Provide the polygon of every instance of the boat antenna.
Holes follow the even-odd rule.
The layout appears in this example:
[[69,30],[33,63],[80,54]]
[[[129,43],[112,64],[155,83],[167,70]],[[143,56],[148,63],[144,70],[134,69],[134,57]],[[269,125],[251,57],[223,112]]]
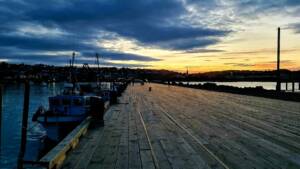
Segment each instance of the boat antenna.
[[99,73],[100,69],[99,56],[98,52],[97,54],[96,52],[96,58],[97,70]]

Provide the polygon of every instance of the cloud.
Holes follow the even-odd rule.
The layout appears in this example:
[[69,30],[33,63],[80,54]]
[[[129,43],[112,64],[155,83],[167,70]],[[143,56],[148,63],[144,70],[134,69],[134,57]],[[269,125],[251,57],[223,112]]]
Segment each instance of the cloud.
[[[27,14],[35,21],[47,25],[57,25],[71,32],[80,32],[84,35],[96,33],[98,30],[102,30],[115,33],[122,37],[124,37],[135,40],[143,45],[151,45],[162,48],[179,50],[191,47],[192,49],[196,45],[199,47],[206,46],[208,41],[207,38],[212,37],[216,38],[226,36],[230,31],[226,30],[222,30],[205,27],[204,25],[198,26],[189,25],[181,23],[179,17],[185,15],[186,11],[181,1],[173,0],[166,0],[162,1],[158,0],[134,1],[136,2],[118,0],[112,1],[90,1],[87,3],[83,0],[78,0],[71,4],[67,3],[62,5],[58,8],[52,8],[47,5],[46,7],[40,7],[36,10],[30,11]],[[178,43],[174,43],[173,41],[192,44],[194,45],[179,45]],[[217,40],[209,40],[210,44],[214,44],[218,42]],[[89,33],[83,32],[81,28],[83,25]],[[195,38],[202,38],[197,42],[193,42]]]
[[300,1],[296,0],[275,0],[277,1],[271,0],[241,0],[234,3],[233,3],[237,13],[243,16],[248,17],[256,17],[262,14],[270,14],[268,15],[281,13],[282,14],[290,14],[298,16],[299,11],[298,8],[300,5]]
[[[255,56],[257,54],[272,54],[272,53],[276,54],[277,50],[276,48],[270,48],[266,49],[260,49],[249,51],[242,51],[228,52],[224,54],[229,55],[235,55],[239,56],[244,55],[251,55]],[[292,49],[287,49],[281,50],[281,53],[290,53],[292,52],[299,51],[300,49],[294,48]]]
[[292,29],[295,33],[299,34],[300,32],[300,22],[298,23],[289,24],[288,27],[287,25],[288,29]]
[[[37,0],[16,0],[12,1],[0,1],[0,47],[8,48],[12,48],[16,51],[11,56],[12,51],[6,54],[17,59],[32,56],[42,52],[76,51],[80,53],[93,53],[96,51],[100,53],[109,60],[132,60],[148,62],[149,61],[161,61],[150,56],[145,56],[129,54],[125,51],[114,51],[110,49],[106,49],[96,46],[95,42],[101,43],[102,40],[107,40],[121,38],[127,39],[143,47],[159,48],[169,50],[180,50],[184,51],[207,47],[219,43],[221,39],[231,33],[231,30],[218,28],[203,24],[194,23],[185,17],[189,15],[189,11],[186,4],[180,0],[142,0],[134,1],[112,0],[92,0],[88,1],[82,0],[67,1],[63,0],[50,0],[41,2]],[[216,3],[206,3],[207,7],[212,7]],[[19,54],[26,49],[27,56]],[[45,61],[47,56],[38,57]],[[195,4],[191,0],[187,4]]]
[[255,66],[255,64],[251,64],[241,63],[224,63],[224,65],[228,65],[238,67],[250,67]]
[[119,35],[125,37],[132,38],[142,43],[151,44],[160,43],[158,42],[182,39],[187,39],[193,37],[221,37],[227,34],[229,32],[227,31],[209,28],[203,25],[201,26],[185,25],[181,23],[180,17],[185,15],[187,11],[181,1],[177,0],[166,0],[162,1],[158,0],[132,1],[115,0],[111,1],[106,0],[102,1],[94,0],[87,2],[83,0],[76,0],[71,2],[67,1],[58,1],[54,0],[41,3],[36,0],[30,0],[26,1],[16,1],[13,3],[3,3],[5,10],[13,6],[17,6],[21,11],[22,16],[15,16],[14,19],[43,25],[46,27],[57,27],[72,33],[80,33],[79,36],[90,37],[96,37],[93,34],[99,30],[103,30],[117,33]]
[[[158,59],[148,56],[137,55],[135,54],[125,53],[113,52],[107,51],[103,51],[99,53],[100,57],[104,58],[102,59],[115,60],[132,61],[142,61],[146,62],[155,61],[160,61],[163,59]],[[95,52],[85,52],[80,55],[82,55],[88,57],[95,57]]]
[[[276,69],[276,66],[277,62],[275,61],[267,61],[263,62],[259,62],[255,63],[254,67],[256,68],[263,69]],[[292,60],[281,60],[281,69],[292,69],[296,70],[296,62]]]
[[1,35],[0,33],[0,46],[5,47],[13,47],[21,49],[39,50],[52,51],[70,50],[74,50],[89,49],[90,47],[81,43],[72,42],[71,40],[62,38],[53,38],[35,37],[31,37],[15,35]]
[[[293,8],[292,13],[297,16],[296,8],[300,5],[298,0],[243,0],[239,1],[231,0],[204,0],[200,1],[194,0],[137,0],[133,1],[115,0],[74,0],[70,1],[64,0],[49,0],[41,2],[40,0],[16,0],[6,1],[0,0],[0,48],[6,48],[2,54],[8,58],[13,59],[18,59],[28,57],[29,59],[41,53],[51,52],[55,53],[60,52],[76,51],[84,57],[90,58],[87,54],[99,53],[107,60],[130,60],[142,62],[157,62],[161,60],[145,54],[141,55],[131,54],[127,50],[118,51],[97,46],[96,43],[117,39],[125,39],[135,44],[139,47],[146,48],[162,49],[188,53],[211,53],[224,52],[223,50],[211,49],[211,46],[221,43],[224,39],[232,34],[236,31],[233,25],[239,22],[246,17],[257,16],[263,13],[273,12],[281,8],[286,12],[291,12],[290,8]],[[294,25],[294,29],[298,34],[300,31],[300,25]],[[42,57],[35,57],[47,62],[47,55]],[[26,55],[22,54],[24,51]]]
[[[228,65],[236,67],[254,67],[262,69],[275,69],[276,63],[278,62],[274,61],[261,61],[263,62],[249,63],[244,63],[234,62],[224,63],[224,65]],[[295,63],[294,61],[290,60],[282,60],[281,62],[281,66],[286,68],[294,65]]]
[[164,48],[176,50],[191,50],[200,47],[206,47],[215,44],[220,41],[218,39],[204,38],[197,39],[193,38],[192,39],[188,38],[190,39],[182,39],[170,41],[164,42],[160,42],[159,45],[160,46]]
[[59,55],[34,54],[19,54],[15,55],[5,56],[3,58],[7,59],[9,62],[13,63],[17,63],[34,64],[41,64],[58,65],[66,65],[69,63],[70,57],[70,56],[63,55],[57,56]]
[[214,53],[225,52],[225,50],[219,49],[213,49],[199,48],[201,49],[197,48],[199,49],[193,49],[184,51],[183,53]]
[[[61,66],[68,65],[69,61],[71,57],[67,55],[55,55],[40,54],[31,55],[33,54],[26,55],[28,54],[24,54],[22,55],[18,55],[18,57],[11,56],[1,60],[9,61],[13,63],[38,64],[45,63],[46,63],[50,65],[57,65]],[[120,63],[116,63],[109,61],[105,61],[101,60],[100,63],[101,66],[106,66],[125,67],[151,67],[151,65],[145,64],[138,64]],[[92,66],[95,65],[95,59],[88,58],[82,57],[76,57],[75,64],[80,67],[81,66],[85,63],[87,63]]]

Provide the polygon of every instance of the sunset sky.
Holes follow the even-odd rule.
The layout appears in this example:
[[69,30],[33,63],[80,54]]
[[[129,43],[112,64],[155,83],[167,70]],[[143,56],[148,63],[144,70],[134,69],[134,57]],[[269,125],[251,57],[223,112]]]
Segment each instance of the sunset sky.
[[110,66],[139,68],[166,69],[178,71],[185,71],[188,66],[190,72],[201,72],[225,70],[270,70],[275,68],[276,54],[277,27],[282,27],[282,68],[300,70],[300,0],[155,0],[48,0],[44,1],[38,0],[0,0],[0,61],[15,63],[63,65],[67,64],[74,50],[76,54],[76,63],[79,65],[83,63],[95,64],[95,52],[100,53],[102,66]]

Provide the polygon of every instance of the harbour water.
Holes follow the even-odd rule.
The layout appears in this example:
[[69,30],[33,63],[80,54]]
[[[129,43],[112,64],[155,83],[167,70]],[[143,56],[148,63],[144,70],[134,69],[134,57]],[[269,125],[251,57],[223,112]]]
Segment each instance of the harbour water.
[[[4,86],[3,93],[3,103],[2,120],[1,131],[0,154],[0,169],[8,169],[15,168],[19,151],[20,144],[21,130],[22,113],[23,103],[24,85],[20,84],[10,84]],[[61,84],[53,84],[46,85],[31,85],[30,97],[29,116],[28,120],[29,124],[28,130],[32,127],[37,124],[32,123],[31,120],[33,114],[40,105],[48,106],[48,102],[47,100],[49,95],[54,95],[59,92],[62,86]]]
[[[192,81],[190,82],[183,82],[181,83],[186,84],[188,83],[192,85],[202,84],[207,83],[216,83],[218,85],[222,85],[238,87],[242,88],[245,87],[253,87],[253,88],[257,86],[262,86],[264,89],[269,90],[275,90],[276,88],[276,82],[245,82],[247,81],[241,82],[198,82]],[[295,91],[299,91],[299,83],[295,83]],[[282,83],[281,85],[281,89],[284,90],[286,89],[286,83]],[[288,90],[292,90],[292,83],[288,83]]]

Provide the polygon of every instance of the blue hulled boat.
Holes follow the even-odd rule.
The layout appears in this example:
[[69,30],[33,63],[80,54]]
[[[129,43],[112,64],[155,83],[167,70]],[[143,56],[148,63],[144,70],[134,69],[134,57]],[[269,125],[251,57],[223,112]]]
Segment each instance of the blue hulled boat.
[[[45,129],[47,133],[47,137],[51,140],[57,142],[59,141],[75,127],[81,122],[88,116],[92,113],[92,107],[95,99],[99,102],[103,101],[100,96],[92,95],[84,95],[77,90],[69,84],[65,86],[65,90],[59,95],[49,97],[49,106],[48,110],[43,107],[39,107],[34,115],[32,121],[36,121],[42,125]],[[90,102],[93,100],[93,103]]]

